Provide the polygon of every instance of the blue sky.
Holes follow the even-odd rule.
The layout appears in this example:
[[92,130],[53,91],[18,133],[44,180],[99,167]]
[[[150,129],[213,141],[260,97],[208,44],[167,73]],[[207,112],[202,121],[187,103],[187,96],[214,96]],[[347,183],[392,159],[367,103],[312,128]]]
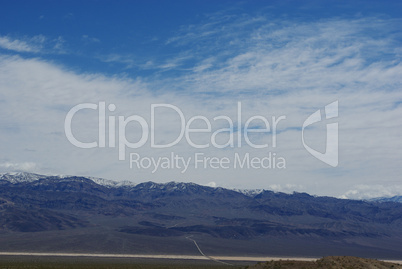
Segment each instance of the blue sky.
[[[115,2],[107,1],[3,1],[0,17],[2,34],[11,38],[33,41],[41,51],[41,56],[69,66],[80,72],[101,72],[111,75],[125,73],[132,77],[152,75],[163,64],[190,49],[196,50],[197,54],[180,61],[180,69],[172,70],[174,75],[194,65],[207,54],[219,52],[223,50],[230,53],[238,53],[241,48],[237,46],[225,46],[232,40],[246,38],[247,33],[269,23],[299,23],[341,18],[349,19],[366,18],[381,18],[385,19],[400,18],[401,3],[394,1],[330,1],[119,1]],[[175,42],[175,38],[194,27],[202,25],[206,26],[211,23],[210,30],[226,32],[224,37],[217,32],[196,41],[195,36],[188,36],[190,40]],[[238,23],[252,19],[256,20],[247,25],[241,24],[229,35],[224,29],[225,25]],[[157,66],[143,67],[153,61]],[[374,36],[382,33],[372,32]]]
[[[0,32],[0,167],[3,172],[24,171],[51,174],[68,174],[94,176],[122,180],[167,182],[173,180],[237,188],[262,188],[288,192],[303,191],[315,194],[357,198],[402,194],[401,171],[401,101],[402,4],[396,1],[75,1],[0,1]],[[286,169],[190,169],[184,173],[177,169],[166,169],[153,173],[148,169],[131,169],[127,161],[119,161],[116,148],[79,149],[67,140],[63,123],[68,111],[77,104],[104,102],[117,106],[111,117],[139,115],[149,121],[151,104],[164,103],[179,107],[187,119],[199,115],[210,119],[225,114],[236,122],[237,104],[241,102],[244,113],[243,126],[249,116],[262,115],[267,118],[286,116],[279,126],[277,147],[259,150],[250,147],[194,150],[184,139],[172,149],[154,149],[147,145],[135,150],[127,150],[148,157],[166,157],[173,153],[192,158],[198,152],[221,158],[247,154],[262,158],[270,152],[286,158]],[[308,115],[335,101],[339,101],[339,117],[329,122],[339,122],[339,166],[331,167],[310,155],[302,145],[301,128]],[[77,117],[72,128],[81,140],[92,141],[97,138],[97,114],[88,112],[86,116]],[[168,141],[177,136],[177,117],[172,113],[161,113],[157,140]],[[320,151],[325,149],[326,126],[323,122],[306,131],[306,143]],[[125,132],[133,141],[139,138],[139,126],[130,125]],[[255,135],[254,141],[272,141],[271,135]],[[225,127],[220,123],[214,122],[213,130]],[[254,123],[256,128],[263,128],[262,121]],[[201,135],[197,139],[202,142],[209,137]]]

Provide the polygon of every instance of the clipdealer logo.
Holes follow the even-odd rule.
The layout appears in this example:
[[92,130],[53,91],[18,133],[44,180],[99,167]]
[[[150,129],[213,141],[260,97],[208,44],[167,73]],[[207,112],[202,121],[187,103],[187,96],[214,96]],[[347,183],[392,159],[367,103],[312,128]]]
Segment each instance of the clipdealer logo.
[[[135,114],[127,117],[123,116],[106,115],[116,110],[116,105],[112,104],[106,106],[106,102],[99,102],[98,104],[90,103],[79,104],[70,109],[66,116],[64,126],[66,136],[70,143],[79,148],[85,149],[96,148],[118,148],[118,159],[122,161],[126,160],[127,149],[138,149],[146,145],[154,149],[172,148],[178,145],[183,140],[194,149],[222,148],[240,148],[245,145],[253,149],[265,149],[269,147],[276,148],[277,144],[278,123],[287,119],[284,115],[278,117],[272,116],[270,119],[261,115],[254,115],[243,121],[241,101],[237,103],[237,117],[233,119],[226,115],[220,115],[210,119],[200,114],[187,119],[180,108],[171,104],[150,104],[150,118],[149,123],[145,118]],[[247,153],[241,156],[236,152],[232,158],[224,157],[206,156],[202,153],[197,153],[192,157],[179,156],[173,152],[168,156],[160,157],[142,157],[138,152],[129,152],[130,168],[135,168],[151,169],[153,174],[160,168],[164,169],[177,168],[183,173],[187,170],[191,162],[197,168],[227,169],[232,168],[252,168],[256,169],[265,168],[286,168],[286,160],[274,152],[270,152],[264,157],[257,157]],[[337,123],[327,124],[327,145],[325,153],[321,153],[313,149],[306,144],[304,138],[304,131],[306,127],[321,120],[321,115],[319,110],[307,118],[303,125],[302,132],[302,142],[307,151],[316,158],[334,167],[337,166],[338,160],[338,134]],[[90,109],[98,112],[98,141],[83,142],[76,138],[72,130],[72,123],[75,118],[84,116],[79,112]],[[158,130],[155,120],[167,110],[176,114],[179,120],[173,128],[180,133],[170,141],[162,143],[155,140]],[[140,138],[135,142],[132,136],[129,140],[126,136],[126,130],[128,126],[134,124],[140,127]],[[338,101],[326,106],[325,110],[327,119],[337,116]],[[269,134],[270,141],[259,141],[259,144],[249,138],[252,133]],[[199,134],[207,135],[209,139],[202,141],[205,143],[195,142],[193,137]],[[223,136],[226,138],[222,144],[222,139],[216,139]],[[225,126],[225,128],[216,129],[216,126]],[[201,124],[205,128],[195,128]]]
[[[304,131],[306,127],[318,122],[322,121],[321,110],[317,110],[307,118],[303,124],[302,129],[302,141],[303,145],[308,152],[316,158],[321,161],[333,167],[338,167],[338,153],[339,149],[338,142],[338,123],[330,123],[326,125],[326,147],[324,153],[317,151],[308,146],[305,142],[304,135]],[[325,106],[325,110],[324,111],[326,120],[338,117],[338,100]]]

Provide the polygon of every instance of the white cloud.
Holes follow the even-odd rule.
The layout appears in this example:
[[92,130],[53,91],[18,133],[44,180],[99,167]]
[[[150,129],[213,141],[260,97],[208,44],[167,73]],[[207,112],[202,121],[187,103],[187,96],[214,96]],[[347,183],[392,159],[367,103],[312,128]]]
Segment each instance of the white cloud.
[[[0,36],[0,47],[4,49],[10,50],[18,52],[39,52],[41,48],[41,44],[44,41],[42,36],[39,36],[35,37],[28,41],[21,40],[15,39],[11,39],[10,37],[4,36]],[[31,41],[32,43],[28,42]]]
[[6,163],[0,163],[0,169],[4,171],[4,172],[9,171],[17,171],[32,172],[37,170],[38,168],[37,164],[32,162],[14,163],[8,162],[4,162]]
[[214,181],[208,183],[204,186],[206,186],[214,188],[217,186],[216,182],[212,182]]
[[0,36],[0,48],[20,53],[39,53],[60,54],[65,53],[64,45],[65,41],[61,36],[54,39],[50,39],[42,35],[38,35],[30,37],[25,36],[21,38],[12,38],[8,36]]
[[112,54],[108,54],[110,55],[98,56],[98,58],[99,60],[106,63],[116,63],[114,62],[120,63],[126,65],[127,68],[131,68],[134,66],[135,62],[132,55],[126,55]]
[[88,36],[89,35],[82,35],[82,40],[85,42],[91,42],[98,43],[101,41],[97,38]]
[[375,184],[377,185],[359,185],[355,186],[350,190],[341,195],[340,198],[347,199],[367,199],[383,197],[391,197],[395,196],[400,195],[402,194],[402,185],[387,186],[381,185]]
[[[302,191],[314,194],[360,196],[363,189],[353,192],[358,184],[392,186],[402,172],[400,135],[402,128],[398,121],[402,112],[401,72],[402,68],[399,58],[379,56],[396,54],[395,41],[386,29],[392,29],[393,22],[363,19],[355,20],[331,20],[307,23],[252,20],[243,18],[218,28],[219,22],[185,28],[179,36],[168,41],[172,45],[199,43],[198,47],[186,47],[179,55],[149,61],[144,68],[163,68],[183,71],[178,76],[158,75],[135,79],[97,74],[78,74],[42,59],[0,56],[0,107],[1,155],[16,164],[28,159],[46,165],[45,169],[61,174],[75,174],[124,179],[133,179],[137,182],[152,180],[163,182],[174,180],[190,181],[202,184],[206,177],[218,186],[242,188],[264,188],[287,192]],[[286,120],[280,123],[276,149],[272,148],[271,137],[259,138],[271,144],[267,150],[209,148],[203,152],[209,156],[231,156],[236,152],[264,156],[271,150],[287,159],[287,170],[243,169],[190,169],[185,175],[174,169],[152,173],[148,170],[129,169],[128,162],[118,162],[117,148],[108,148],[85,150],[76,148],[68,142],[64,135],[63,125],[66,112],[75,105],[82,102],[97,103],[101,101],[115,104],[117,108],[112,116],[137,114],[149,120],[151,103],[171,103],[182,109],[187,119],[199,114],[210,119],[225,114],[236,121],[238,100],[243,103],[243,125],[249,116],[260,115],[268,117],[286,115]],[[301,143],[300,127],[309,115],[335,100],[339,100],[340,163],[338,168],[328,168],[306,152]],[[97,113],[89,113],[77,119],[74,131],[89,141],[97,140]],[[156,150],[146,146],[134,151],[144,156],[167,156],[171,151],[184,156],[191,156],[196,152],[183,141],[173,149]],[[160,131],[157,142],[174,140],[176,121],[170,113],[161,114],[158,122]],[[319,147],[325,144],[325,123],[306,133],[310,147]],[[120,62],[134,65],[134,61],[117,55],[109,55],[104,62]],[[368,28],[384,32],[383,37],[365,33]],[[130,130],[130,139],[135,140],[137,132]],[[223,128],[222,123],[215,122],[213,128]],[[187,66],[190,58],[195,64]]]
[[[211,70],[202,73],[198,72],[193,75],[187,75],[185,84],[181,87],[191,89],[191,92],[202,92],[209,91],[233,93],[273,93],[303,90],[319,90],[323,92],[333,92],[350,87],[371,90],[379,89],[393,82],[400,82],[398,75],[401,71],[401,65],[392,58],[388,60],[378,57],[382,54],[399,54],[392,40],[367,35],[362,33],[368,28],[379,31],[392,31],[394,22],[365,19],[356,20],[331,20],[311,23],[287,22],[284,26],[279,23],[257,24],[254,31],[247,32],[248,28],[243,29],[235,23],[235,27],[230,24],[206,40],[201,31],[205,30],[202,25],[197,29],[191,29],[199,33],[186,40],[193,43],[204,42],[203,50],[197,49],[197,55],[204,53],[208,58],[212,52],[220,63]],[[233,39],[234,45],[225,45]],[[187,55],[196,55],[189,50]],[[374,73],[378,80],[372,80]]]
[[274,185],[270,185],[268,189],[277,192],[282,192],[286,193],[301,192],[306,191],[306,188],[301,185],[291,184],[283,184],[285,185],[277,184],[272,184]]
[[53,48],[54,51],[60,53],[65,53],[65,49],[64,48],[65,41],[62,36],[59,36],[59,37],[53,40],[54,45]]

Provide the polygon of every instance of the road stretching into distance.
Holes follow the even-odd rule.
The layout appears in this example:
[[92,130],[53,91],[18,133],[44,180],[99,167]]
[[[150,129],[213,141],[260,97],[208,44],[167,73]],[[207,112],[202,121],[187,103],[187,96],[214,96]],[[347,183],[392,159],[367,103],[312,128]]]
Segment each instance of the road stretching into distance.
[[228,263],[227,263],[213,257],[205,255],[202,251],[198,244],[197,244],[196,240],[192,239],[192,235],[186,237],[187,239],[193,241],[195,245],[198,250],[202,256],[206,257],[206,258],[211,260],[215,262],[221,263],[227,265],[233,265]]

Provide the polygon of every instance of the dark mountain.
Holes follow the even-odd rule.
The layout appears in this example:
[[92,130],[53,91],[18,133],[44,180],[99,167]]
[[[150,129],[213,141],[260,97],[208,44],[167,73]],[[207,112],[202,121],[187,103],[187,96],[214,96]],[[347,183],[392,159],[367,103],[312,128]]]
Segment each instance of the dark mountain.
[[119,184],[104,180],[79,177],[44,176],[24,173],[0,175],[0,251],[37,251],[145,253],[197,254],[198,250],[189,238],[194,239],[207,255],[285,255],[290,256],[355,255],[379,258],[402,258],[402,204],[391,202],[382,203],[311,196],[305,193],[286,194],[264,191],[251,195],[232,190],[202,186],[191,183],[174,183],[160,184],[149,182],[138,184]]

